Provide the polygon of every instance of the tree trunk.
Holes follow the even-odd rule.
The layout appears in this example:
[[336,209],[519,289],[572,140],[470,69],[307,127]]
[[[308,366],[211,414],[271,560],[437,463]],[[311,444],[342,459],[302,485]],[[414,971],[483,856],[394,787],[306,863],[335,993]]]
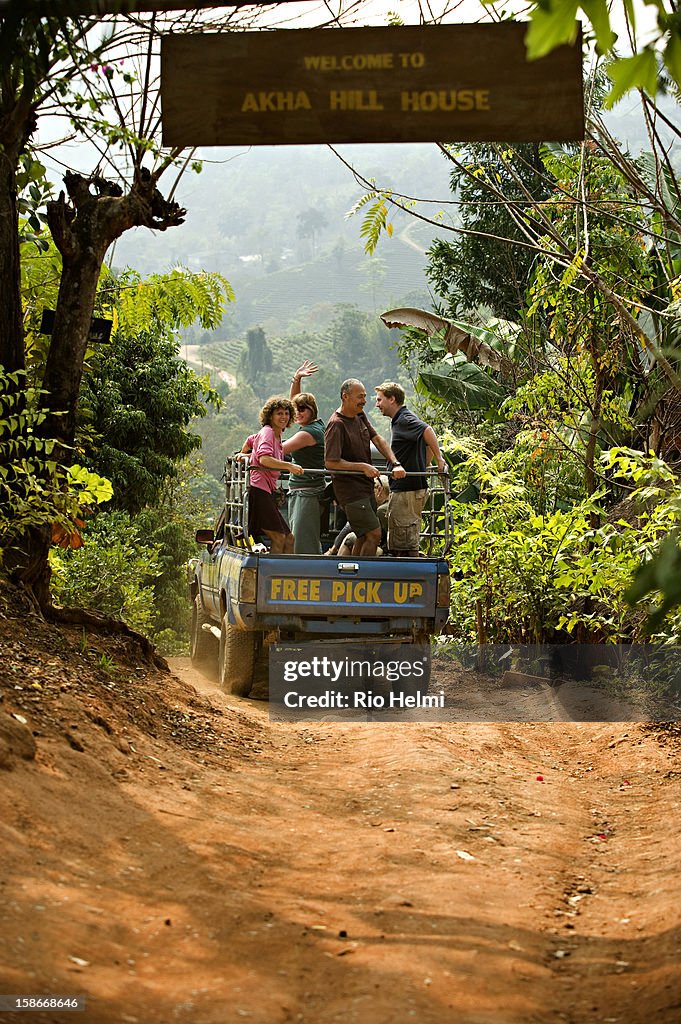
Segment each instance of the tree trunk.
[[24,336],[22,314],[20,265],[15,163],[0,135],[0,280],[3,284],[3,293],[0,303],[0,365],[10,372],[24,368]]
[[[64,262],[52,340],[44,374],[46,421],[41,428],[43,438],[56,438],[63,445],[55,457],[68,466],[75,434],[78,396],[100,269],[109,245],[130,227],[140,225],[162,230],[183,221],[185,211],[159,194],[155,184],[165,165],[161,165],[155,175],[138,165],[127,196],[119,186],[95,176],[87,178],[67,173],[64,179],[69,199],[48,204],[48,218],[52,234]],[[47,19],[27,0],[11,0],[0,12],[0,284],[0,362],[10,373],[25,367],[17,188],[18,163],[36,126],[35,110],[42,100],[41,86],[49,82],[54,64],[65,59],[62,39],[74,39],[58,11],[53,20]],[[5,556],[5,564],[16,580],[28,588],[41,608],[50,606],[48,553],[51,533],[50,523],[28,528]],[[89,24],[80,22],[74,35],[83,40]],[[58,486],[45,465],[47,488]]]
[[[25,369],[25,351],[22,304],[19,223],[17,196],[17,172],[20,156],[24,152],[35,125],[35,115],[31,102],[32,95],[28,79],[29,72],[24,68],[23,89],[18,90],[9,70],[13,57],[13,48],[21,15],[19,11],[0,22],[0,66],[3,76],[0,82],[0,282],[2,286],[0,297],[0,365],[10,373]],[[3,554],[3,566],[26,587],[34,602],[40,604],[49,594],[49,573],[45,573],[50,540],[50,527],[29,527],[17,545],[7,547]],[[21,380],[15,388],[21,399],[14,411],[22,411],[25,394],[25,384]]]
[[[21,282],[19,228],[17,198],[17,176],[20,160],[36,127],[35,99],[37,91],[36,77],[45,55],[43,51],[36,53],[32,15],[27,12],[28,3],[16,2],[12,6],[4,5],[0,18],[0,281],[2,288],[0,296],[0,364],[9,372],[25,369],[25,358]],[[41,73],[48,71],[44,65]],[[30,52],[33,59],[27,59]]]
[[44,427],[44,436],[60,439],[64,446],[58,458],[65,465],[72,461],[68,450],[75,440],[78,398],[100,272],[106,251],[98,252],[91,248],[73,258],[64,259],[56,307],[56,313],[42,387],[46,390],[45,404],[49,412]]
[[12,579],[25,589],[38,609],[45,610],[51,605],[50,581],[51,571],[48,559],[48,555],[51,544],[51,524],[38,527],[30,527],[21,539],[21,546],[9,547],[5,552],[3,562],[4,567]]
[[591,410],[591,421],[585,455],[585,488],[587,496],[593,496],[598,484],[595,465],[598,434],[601,426],[600,419],[604,386],[603,377],[603,372],[599,364],[597,355],[594,355],[593,362],[596,378],[594,398]]
[[[56,438],[68,448],[75,440],[77,406],[85,357],[101,268],[110,245],[128,229],[135,226],[147,226],[161,230],[183,221],[185,212],[176,203],[166,201],[159,193],[150,173],[140,168],[128,194],[124,195],[119,186],[96,176],[88,178],[68,172],[64,178],[69,198],[68,203],[63,192],[58,201],[48,204],[48,221],[54,241],[62,256],[62,273],[53,330],[43,383],[47,395],[45,405],[49,414],[43,430],[43,436]],[[68,452],[62,452],[62,461],[69,463]]]
[[[124,231],[134,226],[146,226],[162,230],[182,222],[185,212],[176,203],[166,201],[157,190],[152,176],[142,169],[138,173],[128,195],[123,195],[120,187],[97,177],[87,178],[67,172],[65,180],[70,202],[62,192],[59,201],[48,204],[48,220],[54,241],[62,256],[62,271],[54,325],[43,381],[47,417],[41,428],[44,438],[55,438],[61,444],[54,457],[63,465],[70,465],[76,432],[78,398],[100,272],[108,248]],[[45,530],[30,530],[22,540],[22,563],[15,567],[14,576],[31,590],[42,609],[50,608],[49,527]]]

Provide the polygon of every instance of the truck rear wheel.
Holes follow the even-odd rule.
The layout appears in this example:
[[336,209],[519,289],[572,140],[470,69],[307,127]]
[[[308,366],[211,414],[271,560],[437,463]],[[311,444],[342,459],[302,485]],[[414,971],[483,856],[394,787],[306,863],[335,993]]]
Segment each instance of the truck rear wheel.
[[212,633],[203,629],[203,624],[211,621],[204,611],[198,594],[194,600],[192,611],[190,649],[190,655],[192,663],[195,667],[204,667],[215,660],[216,640]]
[[240,630],[228,621],[227,613],[222,618],[219,652],[219,685],[224,690],[238,696],[245,697],[249,695],[253,682],[256,646],[256,632]]

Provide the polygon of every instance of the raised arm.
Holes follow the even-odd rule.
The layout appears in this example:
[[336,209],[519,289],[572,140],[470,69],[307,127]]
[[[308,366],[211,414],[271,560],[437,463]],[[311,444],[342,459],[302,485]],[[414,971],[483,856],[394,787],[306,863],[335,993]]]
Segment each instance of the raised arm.
[[318,371],[318,366],[310,360],[306,359],[300,367],[295,372],[291,380],[289,398],[292,398],[301,393],[301,382],[303,378],[310,376]]

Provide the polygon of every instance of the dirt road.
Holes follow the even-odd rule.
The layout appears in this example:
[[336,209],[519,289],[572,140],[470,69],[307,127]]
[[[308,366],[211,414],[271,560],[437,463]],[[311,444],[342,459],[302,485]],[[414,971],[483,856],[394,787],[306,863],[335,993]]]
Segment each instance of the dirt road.
[[207,371],[211,371],[232,388],[236,386],[237,381],[235,376],[227,371],[215,365],[204,360],[204,351],[203,346],[197,345],[190,345],[184,344],[182,347],[183,358],[189,363],[200,368],[201,372]]
[[4,1020],[224,1024],[240,1021],[387,1024],[539,1024],[599,1022],[670,1024],[681,1020],[680,778],[675,747],[663,745],[653,731],[632,723],[269,723],[266,704],[227,698],[182,660],[173,664],[181,680],[137,668],[114,684],[62,674],[48,714],[26,691],[5,692],[4,712],[20,711],[38,731],[36,760],[18,761],[0,776],[3,929],[0,935],[1,992],[86,994],[86,1013],[42,1012]]

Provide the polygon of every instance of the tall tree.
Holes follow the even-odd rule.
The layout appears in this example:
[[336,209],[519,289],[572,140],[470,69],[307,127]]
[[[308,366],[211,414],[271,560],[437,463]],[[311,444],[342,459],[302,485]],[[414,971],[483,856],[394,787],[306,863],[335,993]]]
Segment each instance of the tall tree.
[[[63,263],[54,324],[45,366],[42,400],[47,414],[41,429],[58,442],[59,462],[69,463],[76,426],[78,397],[100,270],[109,247],[122,233],[137,225],[162,231],[182,222],[185,212],[170,196],[160,193],[160,179],[169,172],[179,174],[192,164],[191,155],[161,148],[157,61],[161,30],[245,28],[257,21],[259,8],[223,7],[210,16],[205,9],[219,7],[215,2],[182,5],[178,0],[59,0],[7,0],[0,8],[0,295],[0,364],[10,371],[21,370],[26,364],[20,289],[19,214],[17,204],[18,169],[29,148],[41,114],[59,112],[68,118],[72,132],[91,142],[97,163],[90,176],[67,171],[64,192],[47,207],[50,228]],[[49,530],[45,527],[30,530],[15,551],[11,568],[46,610],[50,605],[48,561]],[[58,479],[46,480],[44,485],[61,486]]]
[[323,210],[315,207],[311,207],[300,212],[297,217],[298,221],[297,233],[300,238],[310,238],[312,256],[315,256],[317,236],[328,226],[328,219]]
[[[502,318],[515,320],[522,305],[525,292],[533,272],[536,256],[532,249],[517,244],[524,240],[512,212],[514,203],[522,215],[531,203],[543,201],[551,192],[551,177],[547,174],[538,145],[534,144],[508,146],[503,150],[491,145],[475,144],[459,149],[448,147],[449,155],[454,164],[450,179],[452,191],[459,205],[461,225],[465,230],[456,241],[435,239],[428,252],[427,275],[441,301],[444,314],[455,319],[469,315],[481,307]],[[504,202],[490,196],[488,180],[493,180],[504,192]],[[522,181],[522,188],[516,180],[516,176]]]
[[167,481],[175,477],[180,463],[201,444],[199,436],[188,429],[192,419],[206,415],[208,405],[219,406],[218,395],[179,358],[178,329],[198,319],[203,326],[214,327],[219,320],[224,293],[231,294],[229,287],[219,276],[176,271],[163,275],[156,275],[143,281],[136,272],[128,271],[117,277],[108,274],[101,290],[115,315],[116,327],[110,344],[98,346],[84,375],[80,394],[78,444],[83,449],[83,463],[111,481],[114,489],[112,507],[136,514],[146,505],[155,505]]
[[269,388],[267,377],[273,367],[273,357],[264,330],[260,327],[248,329],[246,339],[246,345],[241,354],[239,362],[239,370],[258,396],[264,398],[268,392]]

